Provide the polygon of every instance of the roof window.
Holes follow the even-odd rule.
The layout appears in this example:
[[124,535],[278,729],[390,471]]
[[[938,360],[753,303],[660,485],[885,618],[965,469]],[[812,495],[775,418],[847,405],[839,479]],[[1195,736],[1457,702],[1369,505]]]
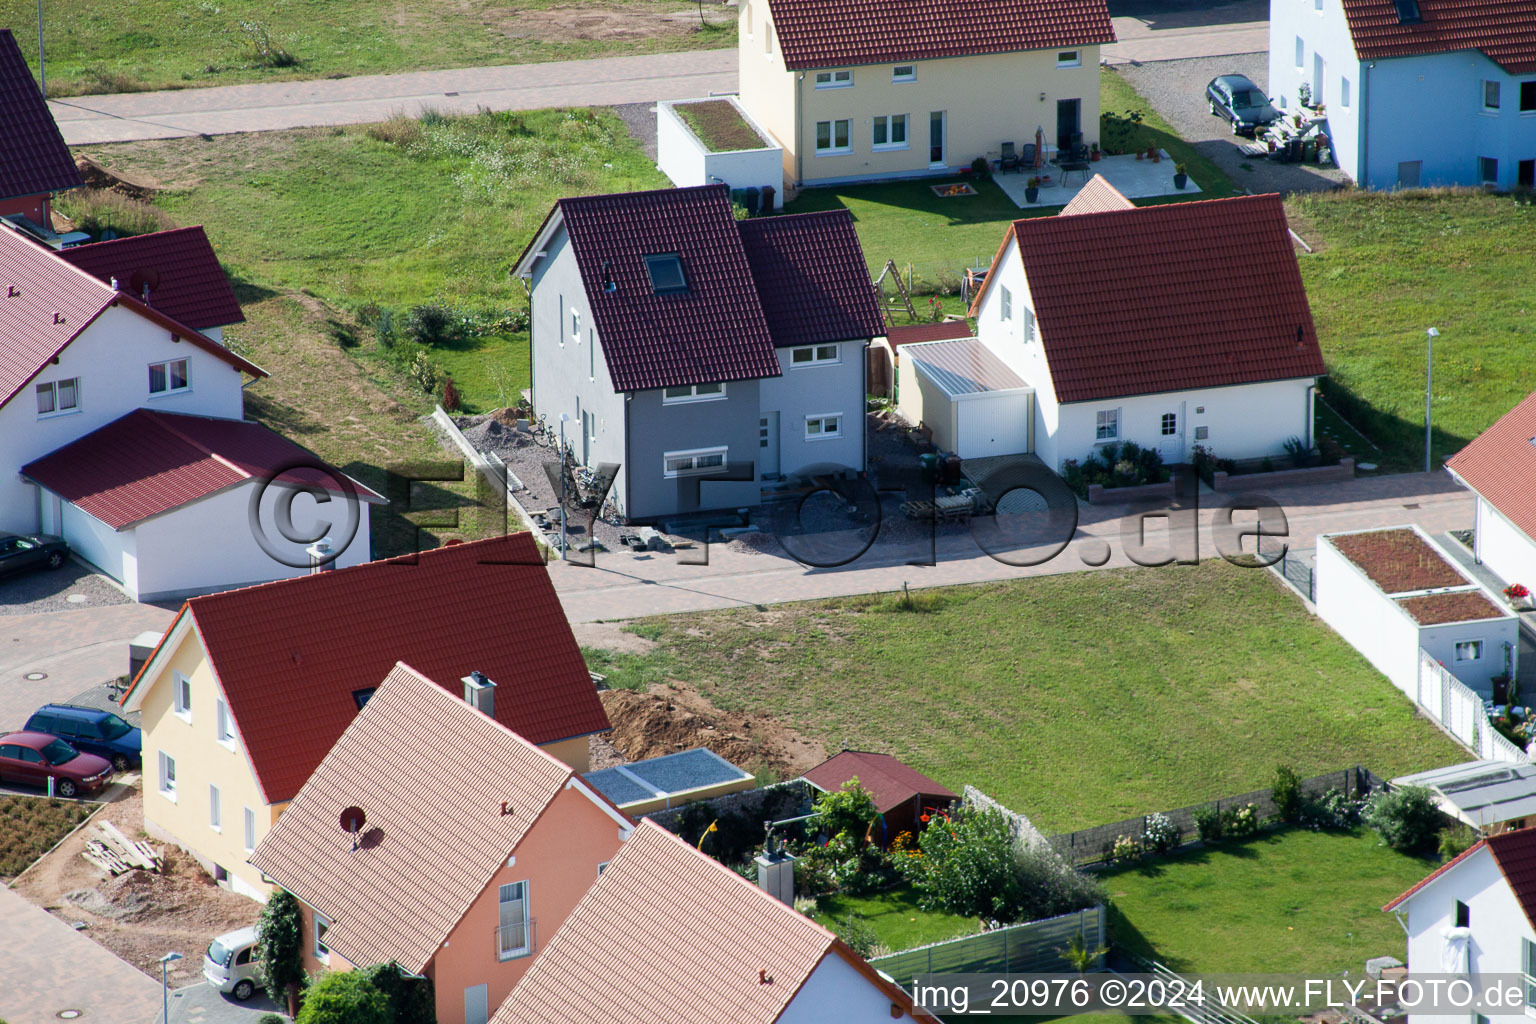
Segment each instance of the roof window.
[[1422,20],[1417,0],[1393,0],[1398,18],[1400,24],[1418,23]]
[[645,255],[644,259],[655,295],[683,294],[689,290],[679,256],[675,253]]

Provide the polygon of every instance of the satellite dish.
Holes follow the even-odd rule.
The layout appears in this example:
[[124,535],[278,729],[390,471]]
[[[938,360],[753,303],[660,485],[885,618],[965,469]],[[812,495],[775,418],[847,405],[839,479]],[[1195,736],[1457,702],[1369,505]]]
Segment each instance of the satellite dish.
[[360,833],[366,822],[366,816],[362,810],[354,805],[342,811],[340,817],[340,824],[343,831],[353,835]]
[[142,296],[146,291],[152,292],[158,288],[160,281],[160,276],[157,270],[150,268],[142,268],[132,271],[129,277],[129,292],[136,296]]

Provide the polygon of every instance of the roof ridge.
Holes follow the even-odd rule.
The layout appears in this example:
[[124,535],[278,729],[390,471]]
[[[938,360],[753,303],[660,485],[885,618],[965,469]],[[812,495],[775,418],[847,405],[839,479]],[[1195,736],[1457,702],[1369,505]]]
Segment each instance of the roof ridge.
[[206,457],[210,458],[246,479],[252,479],[252,474],[222,455],[214,451],[201,441],[178,428],[168,421],[170,417],[179,416],[190,419],[221,420],[243,423],[256,421],[237,420],[186,413],[176,413],[138,408],[134,413],[144,413],[156,427],[168,433],[201,452]]

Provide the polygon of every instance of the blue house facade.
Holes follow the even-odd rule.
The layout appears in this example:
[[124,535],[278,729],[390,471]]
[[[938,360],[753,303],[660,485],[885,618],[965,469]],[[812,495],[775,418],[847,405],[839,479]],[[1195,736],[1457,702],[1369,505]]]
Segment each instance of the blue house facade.
[[1493,18],[1474,0],[1271,0],[1269,87],[1275,104],[1288,114],[1298,112],[1307,93],[1311,106],[1323,105],[1336,162],[1360,186],[1377,189],[1444,186],[1536,187],[1536,42],[1536,3],[1523,14]]

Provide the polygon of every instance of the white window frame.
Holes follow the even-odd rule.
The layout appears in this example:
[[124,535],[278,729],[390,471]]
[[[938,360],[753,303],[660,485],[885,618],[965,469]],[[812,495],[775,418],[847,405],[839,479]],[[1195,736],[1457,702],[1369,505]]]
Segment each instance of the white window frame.
[[209,823],[211,830],[222,833],[222,814],[221,793],[217,784],[209,783]]
[[324,936],[333,923],[316,909],[313,913],[313,954],[319,962],[329,965],[330,961],[330,949],[323,941]]
[[217,741],[222,745],[231,750],[235,749],[236,743],[233,722],[227,703],[223,697],[218,696],[215,703],[215,732]]
[[1536,944],[1529,939],[1522,938],[1521,957],[1521,971],[1524,977],[1526,1012],[1527,1016],[1536,1016],[1536,990]]
[[1013,317],[1013,298],[1012,291],[1005,285],[1000,285],[1000,319],[1004,321],[1010,321]]
[[596,345],[594,328],[588,327],[588,333],[589,355],[589,382],[595,382],[595,351]]
[[243,835],[243,849],[247,852],[252,852],[256,847],[256,819],[254,809],[248,806],[244,806],[242,815]]
[[764,21],[764,53],[766,58],[771,60],[774,48],[773,42],[774,36],[774,29],[772,23]]
[[1036,334],[1037,330],[1036,317],[1032,308],[1026,305],[1024,308],[1024,339],[1026,343],[1033,343],[1036,339]]
[[1295,66],[1298,71],[1305,71],[1305,40],[1299,35],[1295,37]]
[[[151,374],[158,368],[163,376],[165,383],[165,387],[158,391],[153,389],[152,380],[149,386],[149,397],[153,399],[186,393],[192,389],[190,377],[190,359],[184,358],[158,361],[148,364],[148,369]],[[171,386],[171,367],[177,364],[182,364],[182,384],[179,388]]]
[[893,84],[911,83],[917,81],[917,69],[915,64],[893,66],[891,80]]
[[[851,120],[846,118],[815,122],[814,155],[819,156],[845,155],[852,153],[851,138]],[[820,129],[825,124],[828,128],[828,147],[822,147],[820,142],[821,134]],[[843,126],[844,145],[840,146],[836,144],[838,136],[838,124]]]
[[171,802],[177,802],[176,762],[174,757],[159,749],[157,761],[158,774],[157,783],[157,790],[160,794]]
[[604,873],[611,863],[610,861],[599,862],[597,866],[597,873],[599,877]]
[[[528,956],[532,952],[530,887],[527,880],[506,883],[498,885],[498,960],[502,962]],[[502,928],[501,919],[501,906],[509,902],[521,903],[523,943],[520,947],[509,949],[504,947],[504,941],[500,934]],[[506,890],[517,886],[521,894],[513,900],[506,899]]]
[[[841,363],[840,348],[836,343],[807,346],[798,346],[790,350],[790,368],[807,368]],[[809,353],[811,358],[805,359],[797,358],[803,353]],[[832,351],[830,355],[826,355],[828,350]]]
[[[663,452],[663,476],[667,479],[673,479],[682,476],[701,475],[723,470],[728,462],[728,446],[717,446],[705,448]],[[719,465],[697,466],[698,458],[719,455],[721,460]],[[694,465],[686,468],[671,469],[668,465],[674,460],[686,459],[693,460]]]
[[193,719],[191,707],[191,690],[190,679],[178,671],[173,671],[173,713],[190,724]]
[[[899,114],[877,115],[872,119],[871,145],[873,151],[887,151],[906,150],[910,148],[910,116],[904,112]],[[902,141],[892,141],[898,120],[901,126]],[[874,141],[878,138],[876,133],[883,128],[887,142]]]
[[[36,384],[35,393],[39,400],[38,420],[80,413],[80,377],[72,377]],[[61,392],[64,385],[72,385],[73,403],[66,407],[61,404]],[[47,412],[41,409],[41,399],[44,394],[48,395],[50,408]]]
[[1082,67],[1082,50],[1067,50],[1057,52],[1057,59],[1056,68],[1061,69],[1079,68]]
[[570,315],[570,325],[571,337],[573,344],[581,344],[580,314],[580,310],[573,305]]
[[1160,432],[1160,437],[1176,437],[1178,433],[1178,414],[1173,412],[1170,412],[1161,414],[1159,422]]
[[1351,106],[1352,98],[1352,89],[1350,79],[1346,76],[1341,76],[1340,87],[1340,106],[1346,109]]
[[853,72],[849,69],[822,71],[815,73],[814,86],[816,90],[850,88],[854,85]]
[[[689,385],[689,395],[668,396],[667,391],[680,390],[682,386],[662,389],[662,405],[672,405],[721,400],[727,397],[727,385],[723,382]],[[710,387],[718,385],[720,391],[700,393],[698,389],[702,387]]]
[[[1484,651],[1484,640],[1479,639],[1456,642],[1453,647],[1456,662],[1477,661],[1482,660]],[[1462,653],[1464,648],[1470,649],[1467,654]]]
[[1120,410],[1117,406],[1116,408],[1096,410],[1095,435],[1095,443],[1119,441]]
[[[1501,109],[1502,90],[1500,81],[1494,80],[1480,80],[1480,109],[1485,113],[1497,115]],[[1490,90],[1494,99],[1492,105],[1488,102]]]
[[[805,441],[812,442],[838,439],[843,436],[842,431],[844,420],[844,414],[840,412],[816,414],[805,417]],[[826,427],[828,421],[835,421],[835,428],[829,432]],[[819,425],[817,432],[813,433],[810,426],[814,423]]]

